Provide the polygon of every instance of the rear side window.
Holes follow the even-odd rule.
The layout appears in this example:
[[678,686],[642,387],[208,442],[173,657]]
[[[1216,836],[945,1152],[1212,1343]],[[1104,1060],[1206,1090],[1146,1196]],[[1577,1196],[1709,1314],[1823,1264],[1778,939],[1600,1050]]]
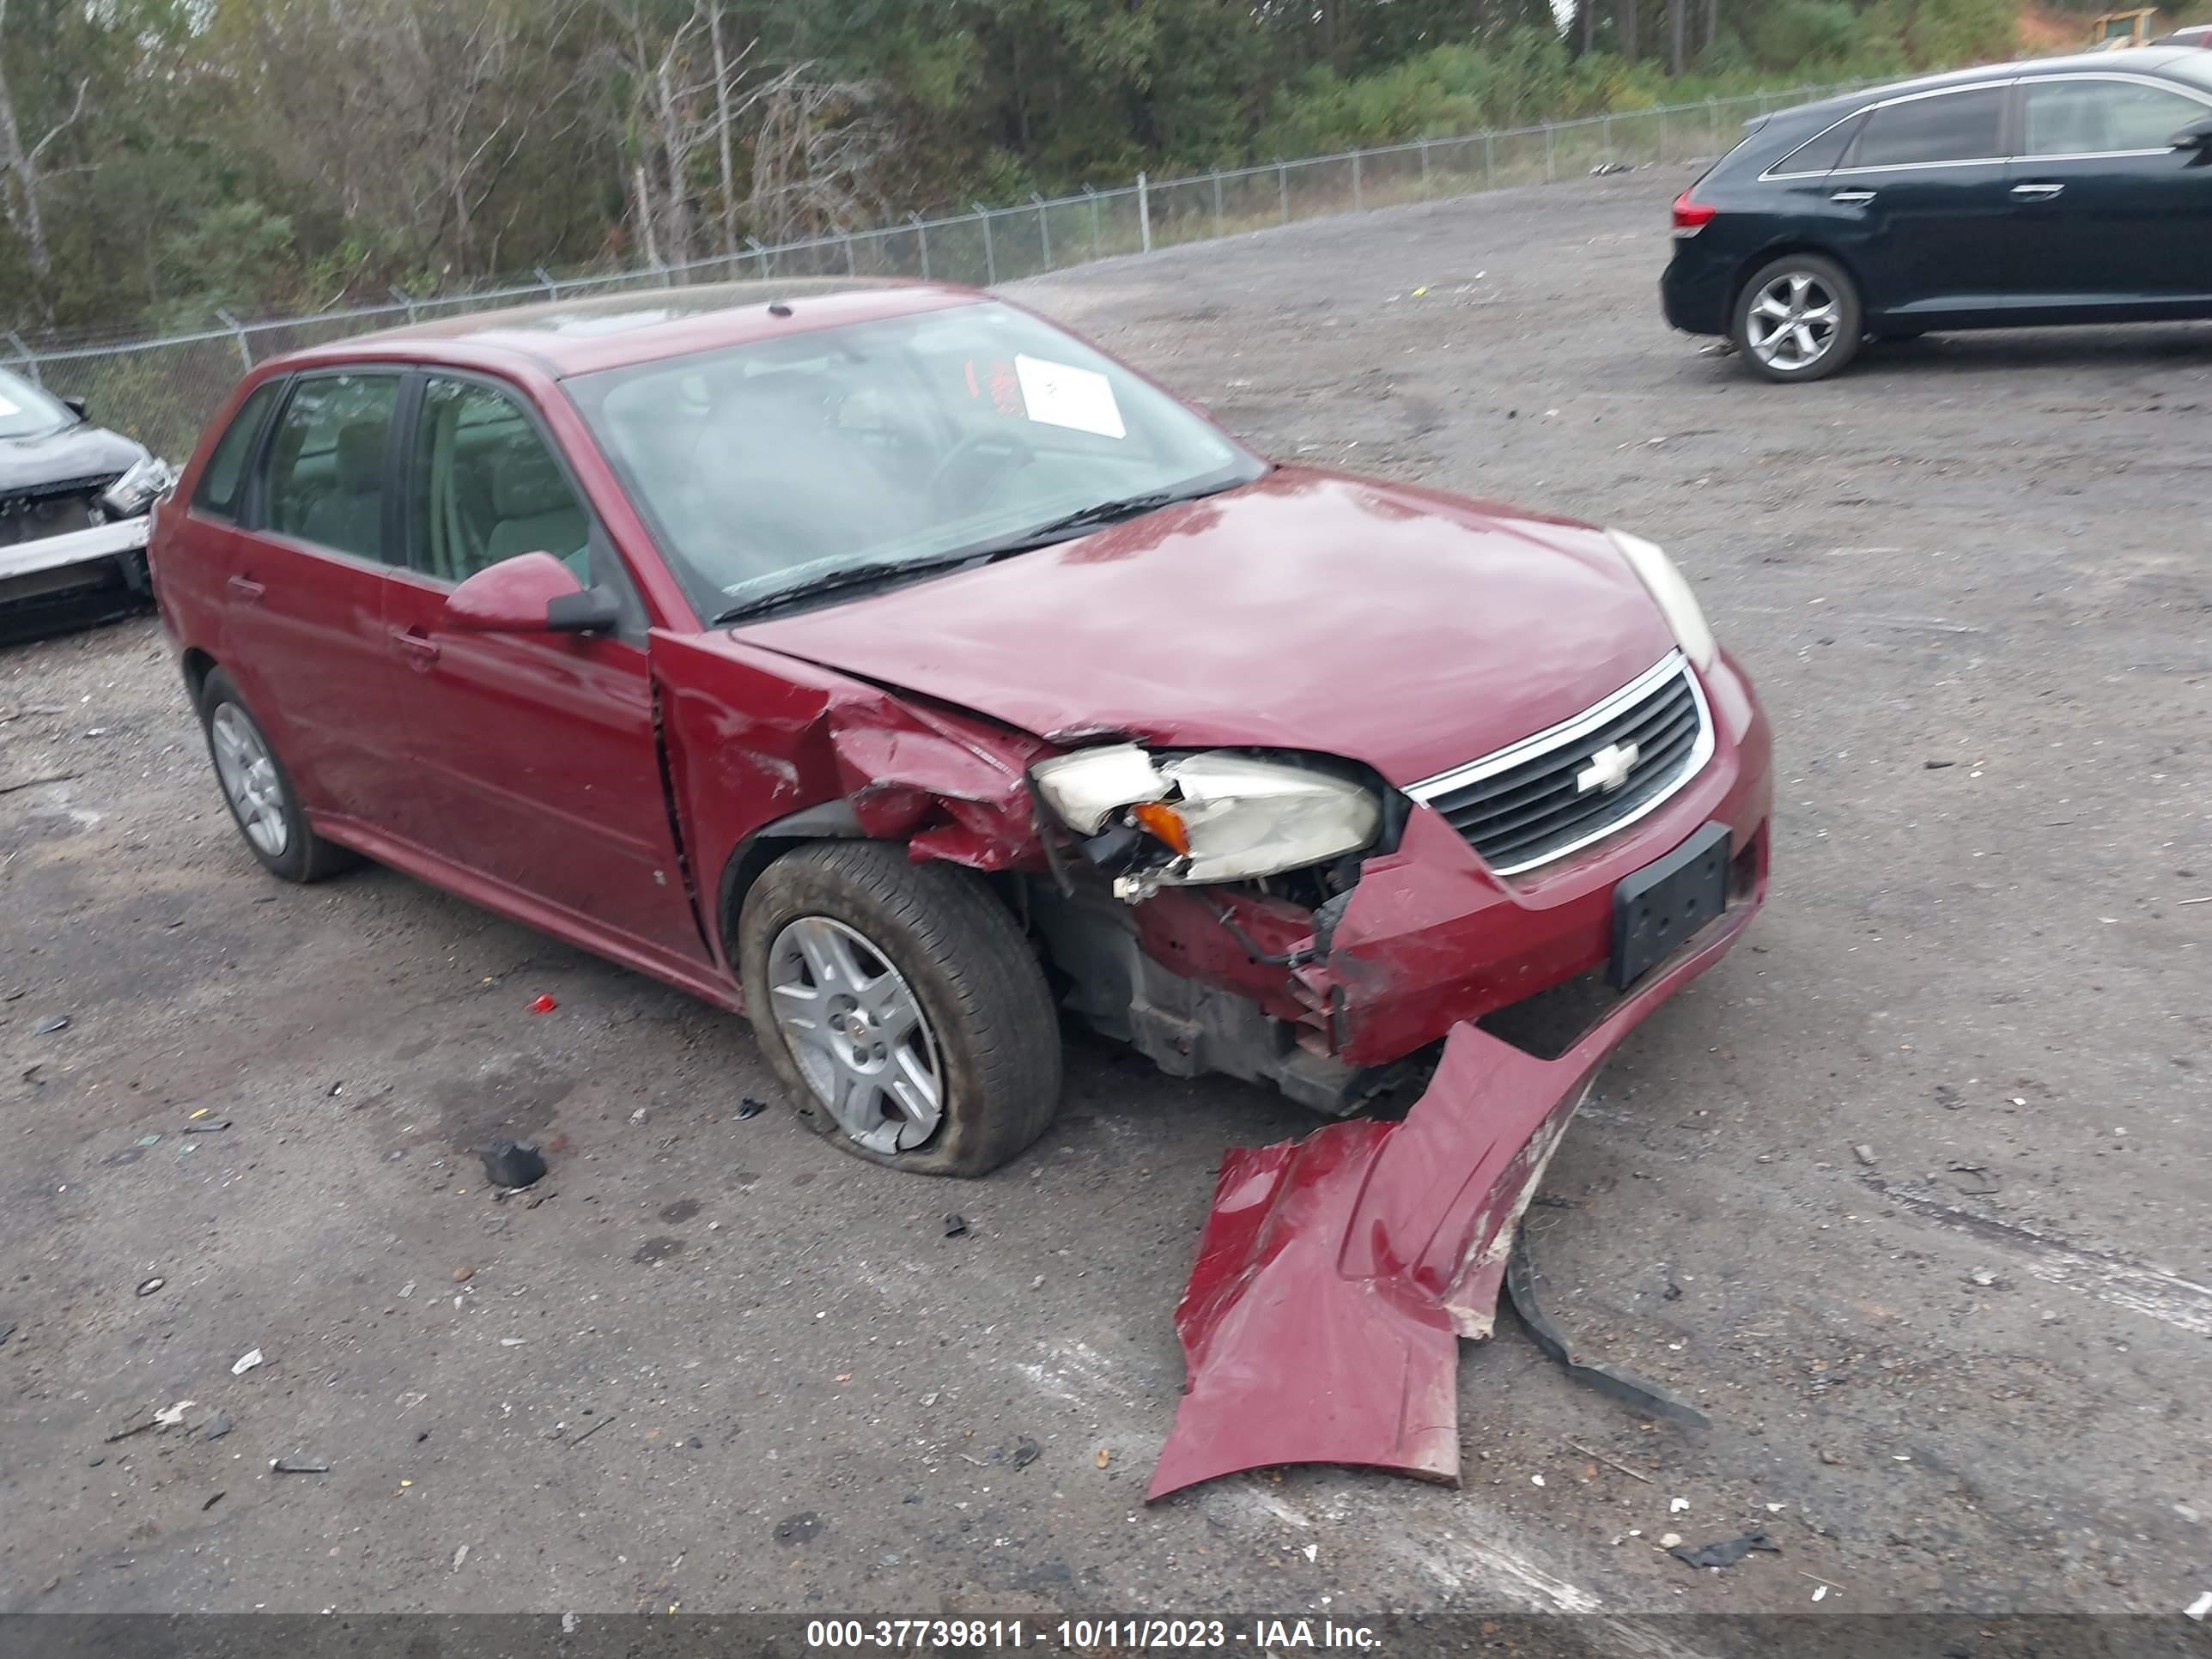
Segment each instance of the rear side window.
[[1776,163],[1768,171],[1774,175],[1825,173],[1838,166],[1857,131],[1861,118],[1855,115],[1821,132]]
[[301,380],[277,421],[270,447],[265,506],[265,527],[329,550],[377,562],[392,562],[382,531],[388,441],[400,380],[395,373],[345,373],[317,375]]
[[216,445],[191,498],[191,507],[205,514],[226,520],[236,520],[242,508],[246,464],[267,415],[282,391],[283,380],[271,380],[257,388],[243,404]]
[[1856,167],[1878,167],[1990,159],[2002,156],[2001,131],[2005,88],[1984,88],[1923,97],[1874,109],[1867,114],[1846,164]]
[[2026,84],[2026,135],[2022,154],[2032,156],[2081,155],[2139,150],[2166,150],[2179,129],[2212,112],[2204,104],[2180,94],[2135,82],[2100,80],[2055,80]]

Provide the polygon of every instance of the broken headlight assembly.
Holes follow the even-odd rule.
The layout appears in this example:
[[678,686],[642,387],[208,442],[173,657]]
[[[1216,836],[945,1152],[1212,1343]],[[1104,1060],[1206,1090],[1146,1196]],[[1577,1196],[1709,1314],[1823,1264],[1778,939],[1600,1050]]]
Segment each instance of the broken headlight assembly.
[[1717,655],[1717,642],[1692,589],[1674,562],[1656,544],[1624,532],[1613,529],[1606,533],[1641,580],[1668,623],[1683,652],[1700,672],[1711,671]]
[[149,455],[137,461],[101,494],[100,504],[111,519],[130,519],[149,512],[155,501],[165,496],[175,483],[175,474],[165,462]]
[[1162,885],[1192,885],[1258,878],[1315,866],[1370,847],[1382,825],[1382,803],[1375,789],[1300,761],[1216,750],[1156,755],[1136,744],[1121,744],[1085,750],[1037,763],[1030,773],[1039,796],[1072,831],[1083,837],[1085,856],[1113,874],[1115,896],[1137,902]]

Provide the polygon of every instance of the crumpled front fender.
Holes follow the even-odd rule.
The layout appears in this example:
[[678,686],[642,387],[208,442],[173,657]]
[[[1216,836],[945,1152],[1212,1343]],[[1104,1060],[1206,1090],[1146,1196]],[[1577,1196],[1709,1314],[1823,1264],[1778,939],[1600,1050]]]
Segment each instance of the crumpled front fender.
[[1457,1340],[1487,1336],[1519,1222],[1571,1116],[1611,1050],[1651,1010],[1723,954],[1752,913],[1748,906],[1723,921],[1714,937],[1657,972],[1558,1060],[1542,1060],[1465,1022],[1452,1028],[1431,1083],[1402,1121],[1353,1121],[1326,1126],[1302,1141],[1226,1153],[1192,1276],[1175,1316],[1188,1360],[1188,1383],[1148,1492],[1151,1498],[1237,1470],[1288,1463],[1328,1462],[1389,1468],[1449,1483],[1458,1480]]

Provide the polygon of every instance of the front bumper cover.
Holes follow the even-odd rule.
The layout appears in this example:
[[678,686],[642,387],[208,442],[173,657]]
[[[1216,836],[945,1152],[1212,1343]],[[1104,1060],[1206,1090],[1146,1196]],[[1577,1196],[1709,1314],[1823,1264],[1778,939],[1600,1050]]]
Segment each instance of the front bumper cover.
[[0,548],[0,581],[85,563],[97,562],[146,548],[150,529],[150,518],[143,514],[58,535],[46,536]]
[[1487,1335],[1520,1219],[1567,1124],[1613,1048],[1654,1008],[1724,955],[1758,906],[1754,896],[1693,939],[1557,1059],[1541,1060],[1466,1022],[1452,1028],[1431,1085],[1401,1123],[1356,1121],[1329,1125],[1301,1141],[1227,1153],[1176,1322],[1188,1359],[1188,1384],[1147,1493],[1152,1498],[1240,1469],[1305,1462],[1389,1468],[1449,1483],[1458,1479],[1456,1342]]

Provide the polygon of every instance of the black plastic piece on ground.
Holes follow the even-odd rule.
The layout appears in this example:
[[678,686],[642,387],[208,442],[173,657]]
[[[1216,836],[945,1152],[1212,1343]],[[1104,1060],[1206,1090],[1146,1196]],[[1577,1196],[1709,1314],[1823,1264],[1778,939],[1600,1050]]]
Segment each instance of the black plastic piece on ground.
[[1535,1345],[1565,1368],[1571,1378],[1646,1413],[1694,1426],[1707,1426],[1710,1421],[1704,1413],[1662,1386],[1630,1376],[1602,1363],[1580,1361],[1569,1352],[1563,1335],[1543,1312],[1534,1293],[1534,1269],[1528,1252],[1528,1234],[1524,1229],[1516,1237],[1505,1274],[1505,1287],[1516,1313]]
[[501,1139],[480,1154],[488,1181],[496,1187],[510,1188],[527,1188],[544,1177],[547,1171],[547,1164],[537,1147]]

